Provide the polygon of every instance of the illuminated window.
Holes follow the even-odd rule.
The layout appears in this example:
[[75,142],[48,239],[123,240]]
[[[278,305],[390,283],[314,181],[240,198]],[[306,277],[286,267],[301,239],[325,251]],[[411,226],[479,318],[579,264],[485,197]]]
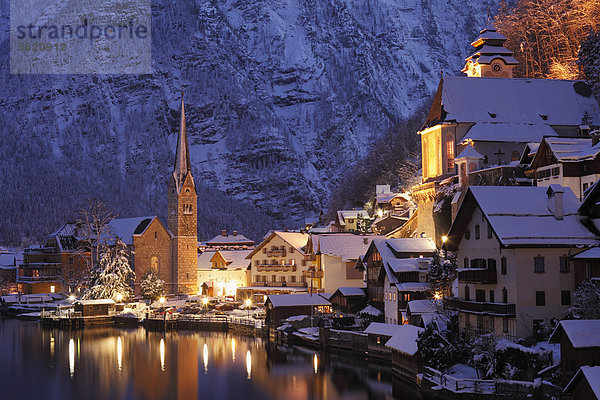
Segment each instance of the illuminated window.
[[455,152],[454,139],[453,135],[449,135],[446,140],[446,148],[447,168],[448,172],[453,172],[454,168],[454,160]]
[[159,270],[159,261],[157,257],[155,256],[151,258],[151,268],[154,272],[158,272]]
[[50,287],[50,293],[55,293],[55,286],[53,285],[51,286]]

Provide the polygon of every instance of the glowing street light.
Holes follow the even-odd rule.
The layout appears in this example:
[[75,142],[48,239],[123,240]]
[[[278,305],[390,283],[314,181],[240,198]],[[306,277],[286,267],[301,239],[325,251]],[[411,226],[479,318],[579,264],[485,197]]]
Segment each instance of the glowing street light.
[[116,294],[116,301],[120,303],[120,301],[121,303],[123,299],[123,295],[121,293],[117,293],[119,294]]
[[73,295],[70,295],[69,298],[70,301],[74,302],[76,299],[77,298]]
[[444,236],[441,237],[443,243],[446,243],[448,239],[448,237],[444,235]]
[[207,297],[205,297],[202,299],[202,303],[206,311],[208,308],[208,303],[209,301]]
[[159,298],[159,303],[160,301],[161,305],[165,303],[166,300],[164,296],[162,296]]
[[441,292],[437,292],[434,294],[434,298],[437,300],[438,300],[442,299],[442,294]]

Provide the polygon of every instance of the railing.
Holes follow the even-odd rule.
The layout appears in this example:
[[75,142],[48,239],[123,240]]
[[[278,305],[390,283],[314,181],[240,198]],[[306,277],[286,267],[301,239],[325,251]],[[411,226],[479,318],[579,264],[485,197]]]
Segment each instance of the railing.
[[30,276],[26,276],[20,275],[18,276],[17,277],[17,281],[20,282],[27,282],[48,281],[56,281],[62,278],[61,277],[60,275],[36,276],[38,277]]
[[458,278],[459,282],[470,283],[493,284],[497,284],[497,273],[496,269],[472,268],[466,268],[458,271]]
[[296,265],[294,264],[259,264],[255,266],[257,272],[274,272],[278,271],[285,272],[295,272],[296,270]]
[[316,261],[316,255],[312,254],[307,254],[309,255],[305,255],[304,259],[307,261]]
[[435,384],[453,392],[470,393],[501,394],[523,395],[532,394],[534,389],[534,383],[525,381],[482,380],[480,379],[472,379],[458,378],[448,375],[429,367],[425,367],[424,378]]
[[495,315],[512,316],[516,316],[516,309],[515,304],[507,303],[494,303],[470,301],[453,298],[445,299],[444,304],[447,308],[462,311],[490,314]]
[[283,286],[288,287],[307,287],[307,283],[305,282],[291,282],[283,281],[285,282],[278,281],[280,282],[269,282],[257,281],[253,281],[251,286],[279,287]]

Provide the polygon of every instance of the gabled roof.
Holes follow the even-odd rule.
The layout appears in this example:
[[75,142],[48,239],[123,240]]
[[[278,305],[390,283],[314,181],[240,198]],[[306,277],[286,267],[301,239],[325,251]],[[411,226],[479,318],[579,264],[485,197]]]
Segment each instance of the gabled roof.
[[592,126],[600,126],[600,107],[593,96],[590,87],[582,81],[517,78],[476,78],[445,76],[440,82],[430,113],[423,129],[445,122],[454,123],[493,123],[502,122],[507,123],[558,126],[562,125],[579,126],[585,113],[590,117]]
[[429,299],[425,299],[421,300],[413,300],[408,302],[407,306],[407,310],[412,314],[437,313],[442,307],[441,300]]
[[577,259],[600,259],[600,247],[593,247],[591,248],[580,253],[579,253],[572,258]]
[[209,246],[224,245],[243,245],[241,244],[253,245],[254,241],[240,234],[224,235],[221,234],[214,237],[205,243],[205,244]]
[[425,258],[410,258],[390,259],[386,260],[389,266],[394,273],[411,272],[422,270],[427,271],[429,268],[432,259],[429,257]]
[[345,225],[345,220],[347,219],[368,218],[368,213],[364,210],[340,210],[338,211],[337,212],[337,217],[338,221],[341,225]]
[[197,261],[197,268],[203,270],[212,269],[212,263],[211,261],[214,256],[216,253],[216,251],[205,251],[202,253],[198,254]]
[[369,235],[358,235],[350,233],[340,233],[338,234],[312,234],[310,237],[313,253],[315,253],[320,249],[321,253],[335,257],[339,257],[344,261],[354,261],[366,252],[372,240],[377,239],[383,239],[383,236]]
[[364,331],[364,333],[369,334],[388,336],[393,336],[400,329],[401,325],[375,322],[371,322],[368,327]]
[[304,254],[307,243],[310,235],[306,233],[302,232],[294,232],[274,231],[270,231],[267,235],[259,245],[253,250],[248,254],[247,258],[250,258],[259,252],[265,246],[276,236],[280,237],[283,240],[289,245],[302,254]]
[[288,294],[272,295],[268,295],[267,301],[270,301],[274,307],[282,307],[305,306],[323,306],[332,304],[327,300],[317,294],[311,295],[307,293],[300,293],[298,294]]
[[565,393],[570,393],[574,388],[578,380],[584,378],[588,383],[592,391],[597,399],[600,399],[600,366],[582,366],[567,385],[564,390]]
[[391,239],[386,239],[387,244],[391,247],[394,252],[399,253],[432,253],[436,251],[436,247],[434,242],[429,238],[395,238]]
[[387,341],[386,346],[392,349],[408,355],[413,356],[417,353],[418,349],[417,340],[419,336],[425,330],[422,328],[407,324],[400,325],[395,334]]
[[407,201],[410,201],[410,197],[405,193],[377,193],[376,195],[376,199],[377,203],[387,203],[394,199],[398,197],[400,197]]
[[470,158],[483,159],[484,157],[474,149],[472,145],[467,145],[455,159],[456,160],[462,159],[465,158]]
[[431,287],[429,283],[425,282],[406,282],[402,283],[399,283],[395,284],[396,287],[399,292],[427,292],[431,291]]
[[217,250],[211,259],[211,263],[215,257],[220,254],[222,258],[226,261],[226,268],[231,270],[240,269],[244,269],[248,268],[250,264],[250,260],[247,259],[247,257],[251,252],[253,250]]
[[600,347],[600,335],[597,333],[600,332],[600,320],[564,320],[559,322],[559,324],[553,332],[550,338],[550,342],[560,342],[560,335],[565,333],[574,348],[587,348]]
[[449,250],[456,250],[476,208],[479,207],[490,224],[497,238],[503,246],[575,246],[579,245],[588,246],[593,246],[599,243],[598,239],[580,222],[577,210],[580,203],[569,188],[563,188],[563,205],[564,215],[563,219],[557,219],[549,209],[548,188],[542,187],[495,186],[470,186],[448,234],[448,239],[444,247]]
[[[546,150],[550,151],[556,162],[580,162],[586,160],[594,160],[600,152],[600,142],[592,147],[592,138],[558,137],[545,137],[540,144],[540,148]],[[537,168],[540,164],[545,155],[546,151],[537,151],[535,156],[531,164],[531,168]]]
[[339,287],[334,293],[334,294],[339,292],[342,296],[347,297],[363,297],[366,295],[365,292],[365,288],[357,287]]
[[110,236],[114,236],[117,237],[127,245],[133,245],[133,235],[142,235],[153,220],[159,217],[153,216],[146,216],[144,217],[120,218],[111,220],[108,225],[110,232]]

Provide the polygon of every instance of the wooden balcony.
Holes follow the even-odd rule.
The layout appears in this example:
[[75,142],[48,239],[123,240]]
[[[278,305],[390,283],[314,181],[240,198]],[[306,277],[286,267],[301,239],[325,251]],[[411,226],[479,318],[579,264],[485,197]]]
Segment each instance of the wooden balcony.
[[253,286],[262,287],[260,286],[269,287],[307,287],[307,283],[305,282],[268,282],[258,281],[254,281],[253,280],[252,285]]
[[307,254],[309,255],[305,255],[304,259],[307,261],[313,262],[316,261],[316,255],[314,254]]
[[271,250],[267,250],[266,255],[269,257],[286,257],[286,250],[284,249],[273,249]]
[[255,266],[256,272],[294,272],[297,270],[297,266],[294,264],[260,264]]
[[452,298],[448,298],[443,301],[446,308],[460,311],[477,313],[512,317],[516,317],[516,308],[515,304],[509,303],[500,303],[478,302]]
[[458,271],[458,278],[459,282],[464,283],[497,284],[497,273],[496,269],[478,268],[466,268]]

